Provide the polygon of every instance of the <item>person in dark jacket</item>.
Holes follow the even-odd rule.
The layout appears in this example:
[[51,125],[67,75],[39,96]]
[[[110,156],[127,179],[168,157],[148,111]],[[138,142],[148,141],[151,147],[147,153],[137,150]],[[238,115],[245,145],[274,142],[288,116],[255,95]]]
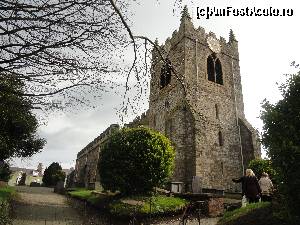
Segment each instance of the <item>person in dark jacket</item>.
[[233,182],[240,183],[241,181],[242,185],[242,193],[243,197],[245,195],[249,203],[258,202],[260,198],[261,193],[261,189],[259,185],[258,181],[254,173],[251,169],[247,169],[246,171],[246,175],[238,179],[232,179]]

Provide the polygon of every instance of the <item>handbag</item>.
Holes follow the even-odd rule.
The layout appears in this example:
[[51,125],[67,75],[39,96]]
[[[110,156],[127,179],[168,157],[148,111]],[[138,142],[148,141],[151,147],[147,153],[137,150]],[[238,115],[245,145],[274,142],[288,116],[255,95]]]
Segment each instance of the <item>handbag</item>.
[[248,203],[248,201],[245,195],[243,195],[242,200],[242,207],[245,207]]

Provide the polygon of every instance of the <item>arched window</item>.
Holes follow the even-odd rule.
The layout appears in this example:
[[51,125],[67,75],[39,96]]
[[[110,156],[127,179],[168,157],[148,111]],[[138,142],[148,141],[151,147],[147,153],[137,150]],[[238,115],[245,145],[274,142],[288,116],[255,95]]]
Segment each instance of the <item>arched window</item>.
[[168,85],[171,81],[171,63],[169,59],[166,59],[166,63],[162,66],[161,70],[160,83],[160,87],[163,88]]
[[215,69],[216,79],[216,83],[223,85],[223,79],[222,68],[220,60],[217,58],[215,62]]
[[209,81],[213,81],[213,82],[215,81],[215,77],[214,72],[215,74],[214,70],[215,72],[214,64],[214,60],[212,56],[209,56],[207,59],[207,69],[208,79]]
[[166,59],[166,63],[165,68],[166,66],[166,72],[165,70],[166,74],[166,76],[165,74],[166,78],[166,85],[168,85],[171,81],[171,63],[169,59]]
[[160,83],[160,87],[162,88],[165,87],[166,80],[165,77],[165,68],[164,65],[161,69]]
[[207,70],[208,80],[219,84],[223,85],[223,79],[222,66],[220,60],[215,56],[217,55],[213,54],[209,56],[208,55],[207,62]]

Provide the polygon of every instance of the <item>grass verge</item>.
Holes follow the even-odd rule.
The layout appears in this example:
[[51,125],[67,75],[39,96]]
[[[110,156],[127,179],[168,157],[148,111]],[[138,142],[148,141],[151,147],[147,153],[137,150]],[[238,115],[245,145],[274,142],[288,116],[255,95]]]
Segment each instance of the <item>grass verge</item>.
[[239,208],[232,211],[226,212],[225,212],[223,216],[220,220],[218,224],[219,225],[228,224],[232,221],[234,221],[246,215],[251,213],[256,210],[265,208],[270,207],[271,202],[261,202],[259,203],[255,203],[249,204],[245,207]]
[[173,214],[181,210],[188,204],[187,200],[175,197],[169,197],[161,195],[156,195],[152,196],[134,196],[123,198],[116,200],[109,204],[109,209],[110,213],[116,216],[124,216],[141,215],[139,216],[146,215],[152,215]]
[[0,187],[0,202],[3,201],[7,200],[11,200],[16,194],[16,190],[14,188],[7,186],[5,187]]
[[86,189],[84,188],[72,188],[74,189],[67,190],[68,195],[74,198],[86,201],[87,202],[94,206],[99,207],[101,207],[102,203],[104,203],[113,196],[114,196],[114,194],[108,193],[94,192],[96,191]]
[[175,197],[169,197],[161,195],[147,196],[143,196],[141,195],[137,196],[133,196],[118,198],[116,194],[110,193],[96,192],[89,190],[81,188],[75,188],[77,189],[72,189],[67,192],[71,197],[79,199],[86,201],[92,205],[98,207],[104,208],[111,214],[115,216],[122,217],[129,217],[133,215],[138,216],[157,215],[170,214],[174,214],[179,211],[180,211],[188,204],[187,200]]

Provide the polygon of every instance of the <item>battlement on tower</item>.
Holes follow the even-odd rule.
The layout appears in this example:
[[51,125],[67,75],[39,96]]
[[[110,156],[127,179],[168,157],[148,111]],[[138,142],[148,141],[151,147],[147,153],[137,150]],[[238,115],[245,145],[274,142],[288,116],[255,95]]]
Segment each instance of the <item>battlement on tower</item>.
[[[198,42],[199,45],[207,46],[208,48],[207,39],[208,37],[212,37],[217,40],[218,40],[220,44],[222,49],[221,54],[226,54],[231,56],[238,60],[239,57],[238,52],[238,42],[235,38],[234,34],[232,30],[229,31],[228,41],[223,37],[221,36],[218,38],[215,33],[211,31],[207,33],[204,28],[200,26],[195,29],[188,12],[186,7],[183,11],[180,25],[179,30],[174,30],[171,37],[167,38],[165,42],[159,46],[164,56],[167,56],[174,47],[179,43],[183,41]],[[154,48],[154,56],[155,54],[155,50]]]

